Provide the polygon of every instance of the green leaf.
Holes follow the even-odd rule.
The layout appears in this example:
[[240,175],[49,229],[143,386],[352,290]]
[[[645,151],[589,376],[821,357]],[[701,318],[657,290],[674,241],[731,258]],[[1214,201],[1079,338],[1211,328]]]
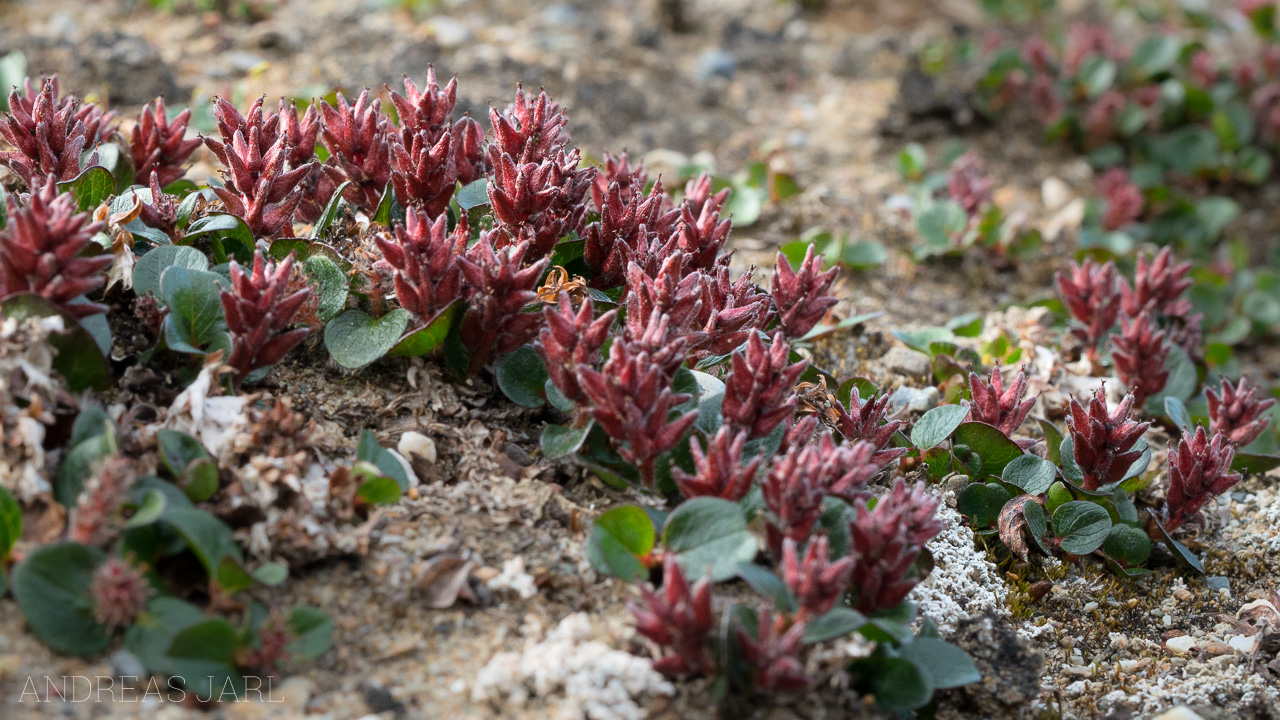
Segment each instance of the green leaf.
[[1034,455],[1024,454],[1016,458],[1007,464],[1003,470],[1001,477],[1004,482],[1021,488],[1024,492],[1034,495],[1045,493],[1057,478],[1057,469],[1055,465],[1047,460]]
[[319,302],[318,319],[322,322],[327,322],[339,314],[345,307],[349,292],[348,277],[334,262],[324,255],[313,255],[302,262],[302,267]]
[[1073,497],[1063,482],[1059,481],[1052,484],[1046,494],[1046,505],[1045,510],[1050,513],[1054,512],[1058,507],[1071,501]]
[[403,466],[398,458],[388,450],[382,447],[372,431],[366,429],[362,431],[360,442],[357,449],[357,460],[373,465],[377,475],[389,478],[395,481],[401,491],[409,491],[409,480]]
[[1238,203],[1228,197],[1209,197],[1198,201],[1195,206],[1195,214],[1205,226],[1209,239],[1217,238],[1224,228],[1242,212]]
[[430,354],[442,346],[449,333],[451,328],[460,315],[465,305],[461,300],[452,303],[433,318],[427,325],[404,336],[387,354],[393,357],[415,357]]
[[110,171],[100,165],[95,165],[84,170],[76,178],[56,184],[60,192],[70,192],[75,199],[78,209],[83,212],[92,211],[107,201],[108,198],[116,192],[116,182]]
[[911,432],[911,440],[914,446],[921,450],[926,450],[939,444],[952,434],[961,424],[969,413],[969,408],[961,405],[945,405],[931,409],[925,413],[915,424]]
[[787,586],[777,575],[765,568],[750,562],[742,562],[737,565],[736,570],[737,575],[776,608],[788,614],[794,614],[799,608],[798,600]]
[[724,206],[725,213],[732,218],[735,227],[749,227],[759,220],[767,194],[763,189],[746,185],[734,185],[730,195]]
[[108,422],[98,434],[94,435],[75,445],[59,467],[53,486],[55,500],[67,507],[74,507],[85,482],[89,477],[98,462],[116,451],[116,446],[114,426]]
[[317,240],[321,238],[339,214],[340,206],[345,203],[343,197],[344,193],[350,185],[351,181],[343,181],[336,189],[313,227],[310,239]]
[[105,649],[110,639],[109,629],[94,618],[92,601],[89,596],[92,574],[106,558],[102,551],[72,542],[62,542],[39,547],[27,555],[13,570],[11,580],[18,606],[31,629],[40,640],[57,652],[79,656],[94,654]]
[[1190,432],[1194,427],[1184,402],[1179,398],[1172,396],[1167,396],[1164,400],[1164,407],[1166,416],[1185,432]]
[[1144,531],[1126,524],[1117,524],[1112,527],[1102,546],[1103,552],[1109,557],[1125,566],[1131,567],[1143,565],[1149,556],[1151,549],[1151,540]]
[[396,345],[408,324],[410,313],[400,308],[395,308],[377,320],[359,309],[346,310],[327,324],[324,334],[324,342],[332,357],[338,364],[350,369],[356,369],[369,364],[383,356]]
[[1083,61],[1077,80],[1083,85],[1089,99],[1095,99],[1111,88],[1115,81],[1117,73],[1117,66],[1114,62],[1098,55],[1091,55]]
[[181,479],[188,466],[198,460],[209,459],[210,455],[199,440],[183,432],[166,429],[157,431],[157,437],[162,462],[175,479]]
[[1146,39],[1137,46],[1129,62],[1128,67],[1131,78],[1136,82],[1146,82],[1157,76],[1168,72],[1177,64],[1183,46],[1177,35],[1162,35],[1158,34]]
[[961,648],[937,638],[919,637],[913,641],[899,649],[900,656],[915,664],[931,689],[935,690],[954,688],[982,681],[982,677],[971,657]]
[[207,500],[215,494],[219,487],[219,472],[216,462],[212,459],[205,459],[192,462],[184,472],[181,479],[181,488],[188,498],[194,502],[201,502]]
[[174,264],[163,271],[161,278],[161,292],[169,312],[164,322],[164,342],[171,350],[202,355],[206,349],[230,348],[226,322],[220,297],[220,289],[228,283],[219,275],[208,271],[192,270]]
[[1238,453],[1234,457],[1230,470],[1242,474],[1262,474],[1280,466],[1280,456],[1264,454]]
[[142,662],[149,672],[164,675],[173,674],[166,653],[177,633],[205,619],[201,610],[191,603],[168,596],[154,597],[148,602],[146,612],[126,631],[124,647]]
[[9,90],[22,84],[24,79],[28,77],[27,63],[23,52],[19,50],[14,50],[0,57],[0,112],[9,112],[8,97]]
[[393,205],[395,204],[393,186],[389,181],[381,197],[379,203],[372,214],[372,222],[382,225],[389,228],[391,225]]
[[873,240],[860,240],[845,245],[840,255],[840,262],[848,268],[856,270],[868,270],[884,265],[888,259],[888,254],[883,244]]
[[200,698],[205,700],[221,698],[225,689],[225,697],[231,699],[233,692],[238,697],[243,697],[244,681],[235,666],[235,655],[237,644],[237,632],[225,618],[212,618],[195,623],[176,633],[165,654],[168,665],[174,675],[183,679],[187,689]]
[[[252,232],[242,219],[229,214],[211,214],[196,220],[187,230],[181,241],[185,244],[192,244],[195,240],[206,237],[219,248],[230,249],[230,256],[243,265],[251,264],[254,260],[256,243]],[[226,257],[217,261],[224,262]]]
[[163,245],[152,249],[138,259],[133,271],[134,294],[141,296],[149,293],[161,299],[161,276],[165,270],[171,266],[180,266],[192,270],[209,270],[209,263],[204,254],[192,247],[172,245]]
[[370,504],[393,504],[399,501],[401,494],[401,489],[398,483],[391,478],[377,474],[363,482],[357,491],[357,497]]
[[122,527],[128,529],[146,526],[156,522],[163,514],[167,506],[165,495],[154,489],[144,491],[141,502],[136,509],[134,513]]
[[873,696],[877,707],[889,710],[908,710],[922,707],[928,703],[932,696],[932,691],[923,673],[916,664],[904,658],[890,657],[877,653],[869,657],[856,660],[850,665],[850,671],[858,678],[857,686],[860,693]]
[[1039,503],[1030,501],[1023,504],[1022,511],[1026,526],[1035,544],[1044,555],[1050,555],[1049,549],[1044,545],[1044,540],[1048,527],[1045,509]]
[[[2,231],[7,227],[8,213],[8,191],[2,186],[0,186],[0,231]],[[4,96],[1,91],[0,96]],[[4,104],[1,100],[0,104]]]
[[288,577],[288,569],[283,564],[272,562],[265,562],[252,572],[253,578],[258,582],[269,587],[275,587],[281,585]]
[[287,621],[287,626],[292,636],[291,642],[284,649],[296,658],[315,659],[325,652],[332,644],[333,626],[331,618],[324,611],[308,606],[299,606],[292,610]]
[[488,205],[489,201],[487,190],[487,178],[480,178],[460,188],[456,193],[454,197],[460,209],[466,211],[470,210],[476,207]]
[[218,568],[224,558],[230,558],[237,563],[242,562],[242,555],[239,547],[235,542],[230,528],[220,520],[208,512],[193,508],[169,507],[160,520],[173,528],[183,539],[205,568],[211,578],[217,578]]
[[591,537],[588,543],[587,554],[592,567],[602,574],[618,577],[628,582],[635,582],[648,576],[648,569],[643,559],[649,555],[655,545],[656,535],[652,521],[644,510],[636,506],[622,506],[606,512],[595,520]]
[[935,342],[951,342],[955,340],[955,334],[950,330],[943,327],[926,327],[911,331],[901,330],[892,331],[893,336],[901,341],[909,348],[931,356],[930,347]]
[[1077,555],[1086,555],[1101,547],[1111,530],[1112,522],[1107,510],[1093,502],[1077,500],[1065,503],[1054,511],[1052,517],[1053,531],[1060,541],[1060,546],[1064,551]]
[[952,331],[956,335],[962,337],[977,337],[981,335],[984,325],[984,316],[980,313],[968,313],[957,316],[948,321],[946,325],[947,329]]
[[668,552],[672,552],[688,577],[699,577],[709,571],[714,582],[733,577],[738,563],[751,561],[757,553],[756,538],[748,530],[741,505],[721,498],[697,497],[682,503],[668,518],[663,531],[663,544]]
[[544,455],[550,459],[558,459],[572,454],[578,451],[587,437],[594,424],[588,423],[584,428],[574,428],[551,424],[544,426],[540,441],[540,446]]
[[0,304],[0,316],[20,320],[32,317],[41,318],[61,317],[64,330],[49,335],[48,342],[55,350],[52,366],[66,381],[72,393],[90,389],[102,391],[111,385],[110,369],[98,343],[77,319],[39,295],[32,293],[22,293],[7,297]]
[[524,345],[498,359],[495,368],[496,382],[508,399],[520,406],[531,408],[541,408],[545,403],[544,389],[548,378],[547,370],[542,358],[531,345]]
[[0,485],[0,560],[4,559],[17,541],[21,537],[23,524],[21,507],[7,489]]
[[916,229],[925,242],[922,252],[924,256],[952,251],[957,246],[953,238],[963,232],[968,223],[968,219],[963,209],[954,201],[949,200],[931,204],[916,216]]
[[1012,497],[1008,490],[998,483],[990,483],[972,482],[964,488],[957,500],[957,510],[963,515],[977,528],[985,528],[993,526],[997,523],[1001,509]]
[[1022,449],[999,429],[981,422],[966,422],[957,427],[954,434],[955,445],[966,445],[982,459],[982,473],[999,476],[1010,462],[1024,454]]
[[1153,518],[1151,523],[1156,529],[1162,540],[1172,553],[1177,563],[1200,575],[1204,575],[1205,571],[1200,558],[1179,542],[1173,539],[1160,521]]
[[851,608],[837,605],[831,611],[808,622],[804,636],[804,643],[816,643],[846,636],[865,625],[867,620],[862,614]]

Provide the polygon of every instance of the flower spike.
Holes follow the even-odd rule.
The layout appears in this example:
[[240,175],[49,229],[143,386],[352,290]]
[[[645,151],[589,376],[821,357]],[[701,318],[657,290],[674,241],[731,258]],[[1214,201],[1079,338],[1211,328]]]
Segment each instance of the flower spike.
[[232,291],[222,290],[220,295],[232,341],[232,351],[227,363],[236,370],[235,384],[239,385],[252,371],[276,364],[308,334],[308,328],[286,329],[292,323],[299,310],[311,296],[310,288],[304,288],[286,296],[293,268],[292,254],[277,266],[267,261],[259,251],[255,256],[252,272],[247,273],[233,260],[230,266]]
[[1202,425],[1198,425],[1192,437],[1185,435],[1169,453],[1168,484],[1166,495],[1167,516],[1164,529],[1171,531],[1179,528],[1189,520],[1197,520],[1203,507],[1239,482],[1242,475],[1230,471],[1236,450],[1224,434],[1217,432],[1210,441]]
[[110,254],[87,257],[81,255],[104,224],[91,222],[88,213],[77,213],[74,197],[69,193],[58,194],[56,176],[50,175],[31,194],[27,206],[18,208],[11,204],[8,226],[0,235],[0,299],[15,293],[31,292],[39,294],[78,319],[106,311],[107,307],[98,303],[71,302],[77,298],[100,287],[105,281],[100,272],[113,262]]
[[696,471],[691,476],[678,467],[673,467],[672,474],[682,496],[686,498],[705,496],[717,497],[737,502],[743,499],[750,491],[761,460],[757,457],[743,466],[741,456],[747,440],[746,432],[740,431],[734,436],[728,426],[722,426],[715,436],[708,440],[705,449],[695,440],[690,447]]
[[1137,445],[1151,422],[1137,422],[1130,418],[1135,399],[1133,394],[1126,395],[1119,405],[1109,414],[1104,388],[1099,388],[1091,398],[1087,408],[1074,398],[1070,400],[1067,424],[1073,443],[1074,457],[1083,474],[1082,488],[1091,491],[1122,480],[1126,472],[1143,452]]
[[1276,398],[1259,398],[1261,389],[1247,377],[1242,377],[1237,385],[1233,385],[1224,378],[1218,390],[1208,386],[1206,390],[1212,432],[1222,434],[1237,447],[1246,447],[1260,436],[1270,424],[1270,416],[1264,413],[1276,403]]
[[788,337],[801,338],[811,330],[826,314],[829,309],[836,304],[837,299],[826,294],[834,283],[837,272],[836,267],[822,273],[822,259],[814,256],[814,248],[811,243],[798,270],[793,270],[789,260],[780,251],[777,255],[776,266],[772,284],[772,293],[780,315],[781,323]]
[[669,553],[664,557],[663,568],[664,586],[660,594],[647,587],[640,588],[645,604],[627,603],[636,620],[636,631],[661,647],[674,652],[654,661],[654,669],[668,676],[709,673],[716,667],[707,646],[707,638],[713,627],[711,580],[707,577],[690,586],[673,553]]

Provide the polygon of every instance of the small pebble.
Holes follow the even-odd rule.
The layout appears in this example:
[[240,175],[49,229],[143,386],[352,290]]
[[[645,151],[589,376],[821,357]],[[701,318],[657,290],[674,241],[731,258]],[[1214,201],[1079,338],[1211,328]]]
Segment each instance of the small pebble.
[[1172,652],[1178,655],[1186,655],[1192,648],[1196,647],[1196,640],[1190,636],[1185,635],[1172,638],[1166,641],[1166,647]]

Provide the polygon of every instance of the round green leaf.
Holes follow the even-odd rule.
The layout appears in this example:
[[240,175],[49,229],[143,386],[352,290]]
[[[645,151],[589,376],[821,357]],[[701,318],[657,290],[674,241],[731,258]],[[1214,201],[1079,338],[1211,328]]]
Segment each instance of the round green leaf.
[[984,473],[999,476],[1010,462],[1024,454],[1023,450],[1013,441],[997,428],[981,422],[966,422],[956,428],[954,442],[958,445],[962,444],[967,446],[982,458],[982,468]]
[[982,681],[981,674],[968,654],[957,646],[934,637],[919,637],[899,650],[901,657],[914,663],[925,678],[928,685],[934,690],[954,688]]
[[737,575],[757,592],[772,603],[774,607],[788,614],[795,613],[798,609],[798,601],[786,584],[774,573],[764,567],[748,562],[737,564]]
[[170,266],[179,266],[194,270],[209,270],[209,263],[205,255],[193,247],[172,245],[163,245],[152,249],[138,259],[133,271],[133,285],[135,293],[139,296],[150,293],[158,298],[161,297],[161,275]]
[[890,710],[908,710],[921,707],[928,703],[932,696],[932,689],[923,673],[915,663],[904,658],[876,654],[856,661],[849,668],[857,674],[859,691],[873,696],[877,707]]
[[313,255],[302,262],[303,269],[319,301],[318,319],[322,322],[328,322],[345,308],[349,290],[348,279],[344,272],[330,259],[323,255]]
[[91,211],[106,202],[108,198],[116,192],[116,182],[110,171],[100,165],[94,165],[86,169],[73,179],[63,182],[57,183],[58,189],[63,192],[70,192],[75,199],[78,209],[83,212]]
[[235,653],[237,645],[237,634],[234,627],[224,618],[213,618],[190,625],[175,635],[166,652],[167,662],[174,675],[183,678],[187,688],[201,699],[217,699],[224,690],[228,699],[235,693],[243,697],[244,681],[235,667]]
[[287,624],[293,638],[285,650],[291,654],[299,658],[312,659],[318,657],[332,645],[333,625],[331,618],[324,612],[316,608],[307,606],[299,606],[291,611]]
[[1106,509],[1095,503],[1087,501],[1071,501],[1060,506],[1053,512],[1052,519],[1053,529],[1063,551],[1077,555],[1083,555],[1091,553],[1102,545],[1112,528],[1112,520]]
[[89,592],[93,572],[106,559],[102,551],[72,542],[63,542],[40,547],[29,554],[14,569],[12,575],[12,589],[20,609],[34,633],[46,644],[57,652],[80,656],[99,652],[107,646],[110,636],[108,628],[95,620]]
[[756,538],[748,531],[742,507],[738,504],[724,499],[708,497],[697,497],[682,503],[668,518],[663,531],[663,543],[668,551],[674,553],[684,572],[691,577],[699,577],[709,571],[714,581],[724,580],[735,575],[737,563],[751,561],[757,553]]
[[415,357],[429,354],[442,346],[450,331],[465,305],[459,300],[451,304],[439,313],[424,327],[409,333],[389,351],[388,355],[395,357]]
[[375,474],[363,482],[357,491],[357,497],[370,504],[393,504],[400,499],[401,491],[399,484],[392,478],[381,475],[375,466],[365,463],[357,464],[367,466],[370,472]]
[[809,621],[806,627],[804,638],[805,643],[816,643],[846,636],[862,627],[868,621],[863,615],[854,609],[838,605],[826,614]]
[[224,557],[229,557],[238,562],[243,558],[240,549],[235,542],[230,528],[220,520],[208,512],[193,508],[169,507],[160,520],[172,527],[186,542],[188,546],[202,563],[211,577],[216,577],[218,567]]
[[140,527],[153,523],[161,517],[167,505],[165,497],[161,492],[152,489],[144,492],[141,502],[134,513],[124,525],[124,529]]
[[529,345],[525,345],[503,356],[497,361],[495,369],[496,380],[499,387],[508,398],[518,405],[531,408],[539,408],[545,404],[544,389],[548,376],[546,367],[540,355]]
[[963,423],[969,412],[969,408],[961,405],[944,405],[932,409],[925,413],[915,424],[911,432],[911,441],[919,450],[926,450],[937,445],[947,438]]
[[991,527],[997,523],[1001,509],[1013,497],[1004,487],[997,483],[972,482],[965,487],[957,501],[957,510],[971,521],[974,527],[981,528]]
[[460,209],[467,211],[473,208],[489,204],[487,189],[487,178],[481,178],[461,187],[456,193],[454,198]]
[[1004,482],[1021,488],[1024,492],[1035,495],[1045,493],[1057,478],[1057,469],[1055,465],[1047,460],[1031,454],[1024,454],[1015,458],[1005,466],[1001,477]]
[[568,456],[578,451],[588,436],[594,424],[589,423],[583,428],[574,428],[551,424],[546,425],[543,429],[540,441],[540,446],[544,455],[550,459],[556,459]]
[[265,562],[258,566],[252,573],[253,579],[269,587],[276,587],[289,578],[289,568],[276,562]]
[[339,315],[327,324],[324,334],[324,342],[332,357],[338,364],[351,369],[359,368],[369,364],[386,354],[397,343],[407,326],[411,314],[400,308],[395,308],[377,320],[359,309],[350,309]]
[[189,244],[202,237],[207,237],[213,244],[215,249],[214,254],[217,262],[225,262],[228,258],[223,256],[228,249],[231,257],[242,264],[249,264],[253,262],[256,244],[251,230],[241,218],[228,214],[212,214],[198,219],[189,226],[183,238],[183,242]]
[[655,545],[656,535],[652,521],[644,510],[635,506],[622,506],[609,511],[597,518],[593,524],[593,532],[588,545],[588,557],[593,567],[599,572],[633,582],[647,576],[648,569],[642,559],[649,555]]
[[165,344],[171,349],[181,352],[198,354],[221,347],[229,347],[226,322],[219,290],[228,284],[223,277],[210,271],[192,270],[174,264],[164,270],[161,276],[161,293],[169,312],[164,323]]
[[1102,546],[1107,556],[1126,566],[1139,566],[1146,562],[1151,550],[1151,541],[1145,532],[1129,525],[1117,524],[1112,527]]
[[1262,474],[1280,466],[1280,456],[1263,454],[1237,453],[1234,457],[1231,467],[1231,472],[1236,472],[1244,474]]

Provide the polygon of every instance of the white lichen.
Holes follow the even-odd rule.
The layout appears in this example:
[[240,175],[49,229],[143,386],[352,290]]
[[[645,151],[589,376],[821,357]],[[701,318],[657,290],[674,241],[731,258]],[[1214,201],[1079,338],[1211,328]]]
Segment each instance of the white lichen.
[[505,652],[496,654],[477,675],[471,689],[472,700],[520,707],[539,697],[554,710],[547,715],[564,720],[643,720],[649,716],[643,708],[647,697],[674,694],[674,687],[653,669],[649,660],[612,648],[603,642],[591,639],[594,630],[586,613],[576,613],[567,617],[540,642],[530,636],[521,652]]
[[941,533],[927,544],[933,555],[935,566],[930,575],[913,590],[910,598],[916,605],[921,615],[932,620],[944,634],[951,632],[965,619],[990,613],[1001,615],[1007,613],[1007,588],[996,567],[984,554],[976,550],[972,530],[965,525],[959,513],[945,502],[939,507],[938,516],[946,525]]
[[523,557],[517,556],[504,562],[501,573],[487,582],[485,586],[496,592],[511,592],[523,599],[529,599],[538,594],[534,578],[526,572]]

